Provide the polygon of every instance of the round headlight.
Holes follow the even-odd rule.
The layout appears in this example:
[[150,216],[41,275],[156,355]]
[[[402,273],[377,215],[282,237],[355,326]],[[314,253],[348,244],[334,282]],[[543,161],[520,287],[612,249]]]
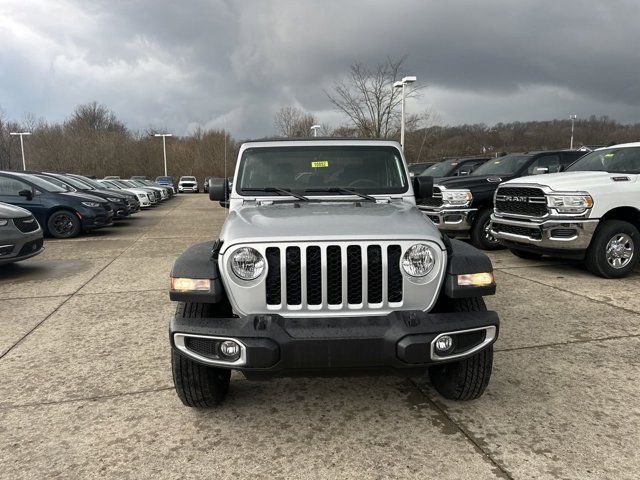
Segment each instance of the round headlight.
[[415,277],[423,277],[430,273],[435,264],[435,256],[433,250],[428,246],[424,244],[417,244],[410,247],[405,253],[402,259],[402,266],[404,271],[409,275]]
[[231,259],[231,268],[235,275],[244,280],[253,280],[259,277],[264,270],[265,263],[262,255],[255,249],[248,247],[244,247],[237,250],[233,255]]

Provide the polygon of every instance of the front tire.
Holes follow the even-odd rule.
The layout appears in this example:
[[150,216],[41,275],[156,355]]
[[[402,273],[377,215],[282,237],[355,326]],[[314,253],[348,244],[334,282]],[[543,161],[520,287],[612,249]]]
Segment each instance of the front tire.
[[53,237],[61,239],[77,237],[80,233],[82,228],[80,221],[73,211],[61,210],[51,214],[47,221],[47,230]]
[[640,239],[640,234],[635,226],[627,222],[618,220],[609,220],[600,224],[596,231],[586,254],[585,263],[588,270],[594,274],[606,278],[620,278],[629,275],[638,263],[639,259]]
[[[477,399],[483,394],[489,382],[492,373],[493,355],[493,344],[474,355],[465,359],[434,366],[429,369],[429,375],[432,385],[438,393],[447,399],[462,401]],[[487,311],[486,306],[482,297],[471,297],[473,298],[447,299],[446,311],[453,312]]]
[[496,250],[504,248],[495,237],[491,234],[490,229],[492,209],[484,209],[477,213],[471,229],[471,243],[477,248],[484,250]]
[[[224,368],[217,368],[198,363],[182,355],[172,348],[172,355],[171,360],[174,385],[177,395],[185,406],[196,408],[210,408],[219,405],[225,398],[229,389],[231,370]],[[191,302],[179,302],[177,308],[176,315],[189,318],[210,318],[215,316],[215,305]]]

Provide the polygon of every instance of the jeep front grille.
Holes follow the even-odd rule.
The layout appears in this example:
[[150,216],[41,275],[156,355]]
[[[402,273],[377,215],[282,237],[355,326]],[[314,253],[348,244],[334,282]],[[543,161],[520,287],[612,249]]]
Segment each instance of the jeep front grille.
[[403,276],[400,270],[401,245],[391,245],[384,246],[378,245],[323,245],[268,247],[265,252],[268,269],[265,292],[266,304],[272,307],[317,310],[324,306],[333,309],[368,306],[374,308],[385,303],[400,304],[403,300]]
[[499,187],[496,193],[496,197],[495,206],[496,212],[510,214],[539,217],[545,216],[548,212],[546,198],[544,193],[540,188],[522,187],[506,187]]

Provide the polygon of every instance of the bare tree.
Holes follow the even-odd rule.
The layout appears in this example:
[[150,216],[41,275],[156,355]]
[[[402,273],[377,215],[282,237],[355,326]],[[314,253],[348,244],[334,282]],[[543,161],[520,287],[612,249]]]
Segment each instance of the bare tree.
[[316,117],[312,114],[307,113],[297,107],[287,106],[278,110],[274,116],[274,125],[279,135],[290,138],[295,137],[307,137],[311,135],[311,127],[317,123]]
[[[389,58],[372,69],[358,62],[353,64],[346,79],[338,81],[334,84],[333,92],[325,92],[332,104],[346,116],[361,136],[371,138],[387,138],[395,133],[399,120],[402,97],[399,91],[393,88],[393,84],[402,77],[406,57],[395,59]],[[420,87],[411,87],[406,94],[406,99],[418,95]]]

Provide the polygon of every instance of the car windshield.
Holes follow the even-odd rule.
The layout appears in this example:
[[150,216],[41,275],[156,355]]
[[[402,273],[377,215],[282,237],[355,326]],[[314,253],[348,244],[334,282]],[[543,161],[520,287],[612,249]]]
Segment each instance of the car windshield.
[[453,168],[459,165],[459,161],[456,159],[442,161],[431,166],[419,174],[422,176],[443,177],[449,175]]
[[61,188],[65,191],[70,191],[74,192],[77,191],[75,188],[55,178],[38,175],[37,174],[33,176],[35,177],[45,181],[53,184]]
[[106,188],[109,188],[122,189],[122,187],[111,181],[107,181],[103,180],[98,182]]
[[[327,195],[326,190],[340,188],[375,194],[405,193],[408,188],[403,162],[400,153],[396,148],[388,146],[302,146],[300,147],[273,147],[253,148],[245,150],[242,156],[238,174],[237,190],[239,194],[254,195],[264,189],[275,188],[296,190],[309,195]],[[264,192],[271,195],[278,195],[274,192]]]
[[164,176],[160,176],[156,178],[156,182],[172,182],[172,177]]
[[106,188],[104,185],[92,179],[91,179],[85,177],[78,179],[78,180],[91,186],[96,189],[102,189]]
[[486,162],[471,173],[472,176],[491,175],[508,175],[515,174],[532,157],[531,155],[515,154],[510,154],[505,156],[493,159]]
[[181,181],[196,181],[196,178],[192,176],[187,176],[189,177],[181,177]]
[[419,174],[426,169],[429,165],[424,163],[417,163],[419,164],[414,164],[408,165],[408,169],[410,173],[417,174]]
[[595,151],[588,154],[578,160],[569,167],[566,171],[602,171],[611,173],[640,174],[640,147],[636,147],[614,148],[616,147]]
[[63,193],[68,191],[68,190],[40,177],[33,175],[29,175],[24,177],[26,179],[38,188],[42,190],[47,192],[58,193]]
[[72,177],[66,176],[56,176],[57,179],[66,183],[67,183],[80,190],[93,190],[93,187]]

